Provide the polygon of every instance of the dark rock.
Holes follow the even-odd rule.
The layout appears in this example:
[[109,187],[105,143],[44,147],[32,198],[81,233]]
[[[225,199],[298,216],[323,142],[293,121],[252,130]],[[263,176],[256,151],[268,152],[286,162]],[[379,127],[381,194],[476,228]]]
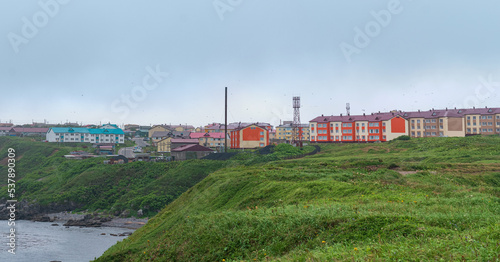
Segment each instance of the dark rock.
[[106,233],[102,233],[99,235],[106,235]]
[[50,225],[52,226],[59,226],[59,224],[55,223],[53,224]]
[[109,234],[112,236],[119,236],[116,234]]
[[128,236],[132,235],[132,232],[126,232],[122,233],[123,235]]

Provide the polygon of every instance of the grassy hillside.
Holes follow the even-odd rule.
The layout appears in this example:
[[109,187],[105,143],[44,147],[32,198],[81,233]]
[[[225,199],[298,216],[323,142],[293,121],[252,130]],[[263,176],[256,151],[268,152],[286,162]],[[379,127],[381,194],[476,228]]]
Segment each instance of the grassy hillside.
[[[194,160],[168,163],[136,162],[120,165],[103,165],[103,158],[97,158],[82,160],[69,160],[62,157],[72,151],[81,150],[93,151],[87,144],[59,144],[36,142],[28,138],[6,137],[0,137],[0,174],[7,174],[7,148],[13,148],[16,152],[16,199],[35,202],[44,207],[50,206],[52,210],[64,209],[98,211],[118,215],[125,211],[129,214],[136,216],[138,209],[142,210],[144,216],[153,216],[180,195],[211,173],[226,166],[249,165],[271,161],[312,151],[312,147],[302,150],[286,145],[277,146],[271,154],[263,155],[248,152],[236,156],[235,160],[225,161]],[[6,187],[7,179],[0,181],[0,199],[6,199],[8,191]]]
[[323,145],[320,154],[299,159],[275,161],[244,166],[235,165],[218,170],[183,194],[131,236],[112,247],[97,261],[348,261],[424,261],[445,260],[500,261],[500,137],[468,137],[464,138],[428,138],[377,144],[347,144]]
[[[210,173],[224,166],[225,162],[203,161],[191,161],[167,163],[153,163],[137,162],[121,165],[103,165],[103,158],[98,158],[83,160],[67,160],[62,156],[76,150],[91,150],[87,148],[83,148],[84,144],[66,145],[61,146],[50,143],[35,142],[28,139],[11,137],[0,137],[0,173],[7,174],[6,162],[7,148],[14,148],[16,152],[16,197],[19,201],[24,199],[38,203],[44,206],[58,204],[75,207],[79,210],[89,209],[91,211],[98,210],[118,214],[127,210],[131,215],[135,215],[138,209],[142,209],[145,216],[152,216],[181,194],[201,180]],[[0,182],[0,198],[7,198],[6,179]]]

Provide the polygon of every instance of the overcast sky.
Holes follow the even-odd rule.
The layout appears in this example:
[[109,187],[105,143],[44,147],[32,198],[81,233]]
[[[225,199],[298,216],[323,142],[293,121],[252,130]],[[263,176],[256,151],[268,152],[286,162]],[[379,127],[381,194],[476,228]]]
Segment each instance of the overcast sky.
[[293,120],[292,96],[301,96],[301,119],[304,123],[321,114],[329,115],[344,113],[347,101],[351,106],[351,115],[396,109],[410,110],[452,107],[499,107],[500,77],[500,1],[405,0],[347,1],[323,0],[222,0],[212,1],[130,0],[86,1],[52,0],[30,1],[0,0],[0,114],[0,122],[12,121],[17,124],[33,121],[98,123],[102,121],[117,123],[157,124],[162,123],[202,125],[224,121],[224,86],[229,90],[229,121],[266,122],[276,125],[282,120]]

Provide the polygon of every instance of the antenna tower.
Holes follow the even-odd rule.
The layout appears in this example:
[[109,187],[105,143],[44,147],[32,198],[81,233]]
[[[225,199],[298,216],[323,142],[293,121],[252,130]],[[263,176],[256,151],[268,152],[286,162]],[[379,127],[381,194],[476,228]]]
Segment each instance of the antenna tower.
[[296,143],[301,141],[302,139],[299,128],[301,123],[300,120],[300,97],[298,96],[294,96],[293,99],[294,116],[292,126],[292,143],[296,144]]
[[350,114],[350,103],[346,103],[346,110],[348,117]]

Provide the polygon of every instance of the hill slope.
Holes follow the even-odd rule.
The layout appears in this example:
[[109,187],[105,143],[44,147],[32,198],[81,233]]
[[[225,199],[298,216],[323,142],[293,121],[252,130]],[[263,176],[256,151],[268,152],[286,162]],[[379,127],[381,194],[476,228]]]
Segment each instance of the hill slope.
[[500,253],[500,137],[468,137],[464,138],[436,138],[416,139],[379,144],[324,145],[320,154],[300,159],[276,161],[248,166],[235,166],[223,168],[211,174],[164,209],[130,237],[110,248],[98,261],[280,261],[411,260],[460,260],[495,261]]

